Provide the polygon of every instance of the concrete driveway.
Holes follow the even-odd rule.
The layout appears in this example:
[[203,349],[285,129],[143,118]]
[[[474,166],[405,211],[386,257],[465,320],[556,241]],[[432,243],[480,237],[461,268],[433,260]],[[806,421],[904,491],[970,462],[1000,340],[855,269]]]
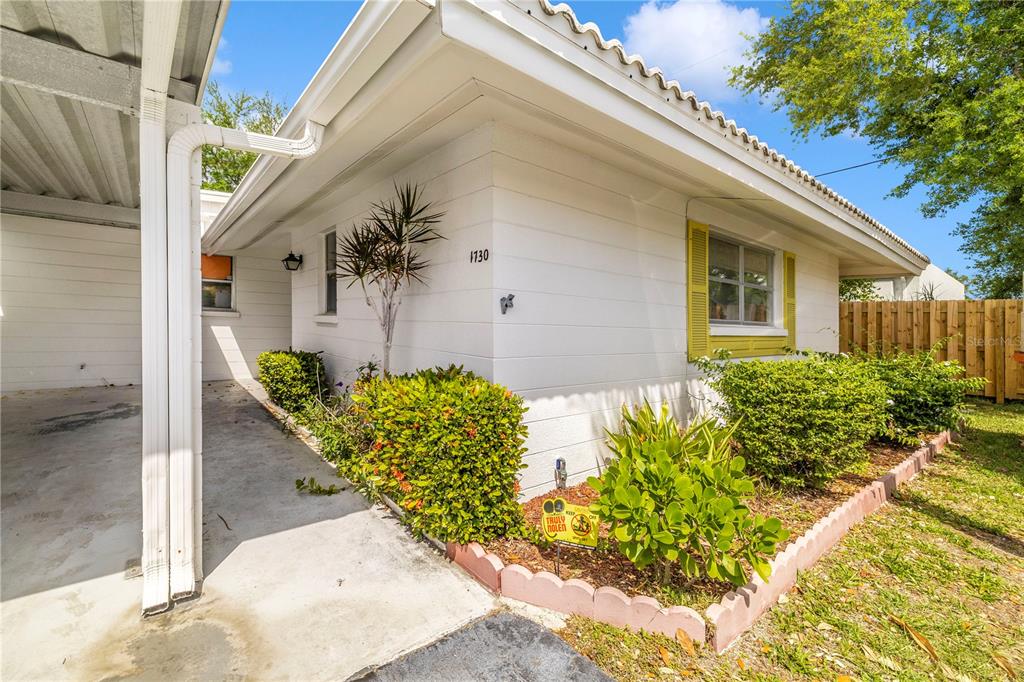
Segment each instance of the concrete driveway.
[[138,575],[141,518],[140,389],[128,387],[19,392],[2,399],[2,606],[2,679],[343,679],[427,644],[492,610],[495,603],[489,594],[427,546],[410,538],[393,518],[350,491],[326,498],[296,493],[293,480],[310,475],[334,483],[333,471],[299,440],[288,435],[242,387],[230,381],[204,384],[204,582],[202,598],[146,620],[140,617],[141,579]]

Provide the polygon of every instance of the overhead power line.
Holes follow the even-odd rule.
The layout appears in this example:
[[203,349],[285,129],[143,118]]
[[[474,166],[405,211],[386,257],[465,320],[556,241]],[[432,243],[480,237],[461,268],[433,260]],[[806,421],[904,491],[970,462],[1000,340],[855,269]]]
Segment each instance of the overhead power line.
[[814,174],[814,177],[818,178],[833,174],[842,172],[867,166],[884,162],[895,158],[895,155],[891,155],[884,157],[878,158],[870,161],[850,166],[833,170],[827,172]]

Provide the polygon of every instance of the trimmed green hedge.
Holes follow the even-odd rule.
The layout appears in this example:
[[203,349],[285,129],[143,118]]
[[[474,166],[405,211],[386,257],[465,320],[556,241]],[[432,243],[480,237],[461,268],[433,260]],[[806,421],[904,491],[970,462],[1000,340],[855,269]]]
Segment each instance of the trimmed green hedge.
[[327,382],[326,371],[319,353],[303,351],[265,351],[257,357],[258,378],[273,402],[290,412],[301,411],[311,399],[325,400],[330,394],[330,388]]
[[899,350],[877,355],[857,353],[853,361],[865,363],[878,379],[886,386],[890,400],[888,407],[889,423],[884,435],[891,440],[905,444],[917,444],[921,433],[957,428],[965,416],[964,409],[967,393],[984,389],[986,380],[982,378],[964,378],[965,368],[956,361],[937,361],[935,349],[913,353],[907,353]]
[[517,475],[522,467],[526,429],[521,420],[525,411],[521,398],[507,389],[453,366],[409,375],[380,377],[361,382],[352,396],[356,414],[366,425],[371,447],[348,465],[366,485],[392,498],[407,512],[406,521],[413,529],[441,540],[463,543],[521,534],[524,524],[519,504]]
[[889,394],[886,387],[869,364],[812,356],[806,359],[730,362],[710,367],[710,384],[722,398],[721,415],[736,428],[734,436],[751,468],[769,480],[785,485],[824,485],[846,470],[868,462],[865,446],[870,439],[886,431]]

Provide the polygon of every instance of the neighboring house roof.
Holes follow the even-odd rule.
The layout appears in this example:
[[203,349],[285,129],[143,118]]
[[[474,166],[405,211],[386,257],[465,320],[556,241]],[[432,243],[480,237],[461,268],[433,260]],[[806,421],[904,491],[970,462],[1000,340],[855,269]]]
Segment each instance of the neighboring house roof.
[[538,0],[543,11],[550,16],[562,16],[573,34],[591,36],[599,50],[614,53],[623,67],[636,67],[646,82],[665,92],[671,93],[677,100],[688,103],[699,120],[707,125],[727,130],[732,140],[739,146],[746,148],[750,153],[769,161],[792,181],[808,186],[878,231],[882,235],[919,258],[927,261],[928,257],[914,248],[888,228],[810,174],[785,156],[769,146],[730,119],[721,111],[714,110],[708,102],[699,100],[694,92],[682,89],[676,80],[667,80],[660,68],[647,66],[641,55],[628,55],[621,42],[615,39],[606,40],[597,25],[591,22],[581,23],[570,6],[564,3],[553,5],[547,0]]

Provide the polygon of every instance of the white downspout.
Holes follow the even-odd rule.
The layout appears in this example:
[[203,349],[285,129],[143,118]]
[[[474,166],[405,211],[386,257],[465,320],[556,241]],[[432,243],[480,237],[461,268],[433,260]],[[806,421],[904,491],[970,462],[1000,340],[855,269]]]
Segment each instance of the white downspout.
[[208,145],[298,159],[309,157],[318,150],[323,138],[324,126],[307,121],[304,136],[299,139],[288,139],[202,124],[188,125],[173,134],[167,146],[167,234],[169,350],[168,368],[171,549],[170,590],[174,599],[196,592],[196,582],[202,578],[201,553],[201,455],[202,451],[200,258],[201,252],[199,213],[192,206],[194,194],[198,194],[200,176],[191,170],[202,145]]
[[142,608],[145,613],[166,609],[170,603],[169,505],[168,496],[169,467],[168,444],[167,290],[166,135],[167,92],[181,8],[180,2],[147,3],[144,15],[143,54],[141,67],[139,141],[140,154],[141,242],[142,382],[143,405],[142,422],[142,542],[141,565],[143,576]]

